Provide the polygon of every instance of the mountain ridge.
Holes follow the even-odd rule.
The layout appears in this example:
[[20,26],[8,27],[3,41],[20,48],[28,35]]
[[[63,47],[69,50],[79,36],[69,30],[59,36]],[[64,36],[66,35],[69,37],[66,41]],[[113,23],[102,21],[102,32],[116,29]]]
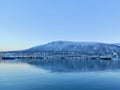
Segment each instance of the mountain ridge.
[[80,42],[66,41],[54,41],[43,45],[41,45],[27,49],[27,51],[75,51],[83,53],[96,54],[104,54],[119,53],[120,51],[120,45],[116,44],[98,43],[100,42]]

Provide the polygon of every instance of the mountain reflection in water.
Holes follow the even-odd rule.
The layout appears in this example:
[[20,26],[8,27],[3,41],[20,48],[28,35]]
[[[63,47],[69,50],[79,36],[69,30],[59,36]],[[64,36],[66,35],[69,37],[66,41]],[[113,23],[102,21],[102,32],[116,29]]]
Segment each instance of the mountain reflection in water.
[[98,60],[5,60],[1,62],[8,63],[26,63],[30,65],[36,67],[34,68],[38,68],[50,71],[51,72],[83,72],[98,71],[102,71],[111,70],[120,69],[120,61],[118,60],[114,61]]

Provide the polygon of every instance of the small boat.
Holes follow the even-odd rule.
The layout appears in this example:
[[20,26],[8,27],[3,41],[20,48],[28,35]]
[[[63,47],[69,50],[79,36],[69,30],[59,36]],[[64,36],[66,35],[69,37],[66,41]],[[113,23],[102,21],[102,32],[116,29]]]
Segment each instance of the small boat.
[[101,56],[100,59],[103,60],[111,60],[113,59],[109,56]]
[[5,60],[14,60],[16,58],[14,57],[9,57],[3,56],[2,59]]

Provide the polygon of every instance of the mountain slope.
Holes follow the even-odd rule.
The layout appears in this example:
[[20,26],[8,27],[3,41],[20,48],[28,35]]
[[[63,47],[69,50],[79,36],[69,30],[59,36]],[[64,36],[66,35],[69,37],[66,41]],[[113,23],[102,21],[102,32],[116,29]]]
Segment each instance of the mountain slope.
[[120,51],[120,46],[113,44],[98,43],[96,42],[76,42],[62,41],[54,41],[56,42],[47,43],[49,44],[42,45],[28,49],[26,50],[31,51],[77,51],[82,53],[95,54],[110,54],[116,52],[114,53],[119,53]]
[[120,43],[115,43],[114,45],[120,46]]

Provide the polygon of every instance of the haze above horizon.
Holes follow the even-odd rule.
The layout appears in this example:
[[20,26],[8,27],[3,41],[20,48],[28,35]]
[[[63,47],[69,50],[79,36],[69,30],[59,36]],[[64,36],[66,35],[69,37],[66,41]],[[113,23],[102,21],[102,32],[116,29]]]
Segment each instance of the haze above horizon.
[[1,0],[0,3],[0,12],[1,10],[0,17],[0,39],[1,43],[0,47],[0,51],[9,50],[15,50],[24,49],[39,45],[53,41],[58,41],[56,40],[65,41],[86,41],[93,42],[114,43],[118,43],[120,42],[119,37],[120,39],[120,25],[119,27],[120,19],[120,0]]

